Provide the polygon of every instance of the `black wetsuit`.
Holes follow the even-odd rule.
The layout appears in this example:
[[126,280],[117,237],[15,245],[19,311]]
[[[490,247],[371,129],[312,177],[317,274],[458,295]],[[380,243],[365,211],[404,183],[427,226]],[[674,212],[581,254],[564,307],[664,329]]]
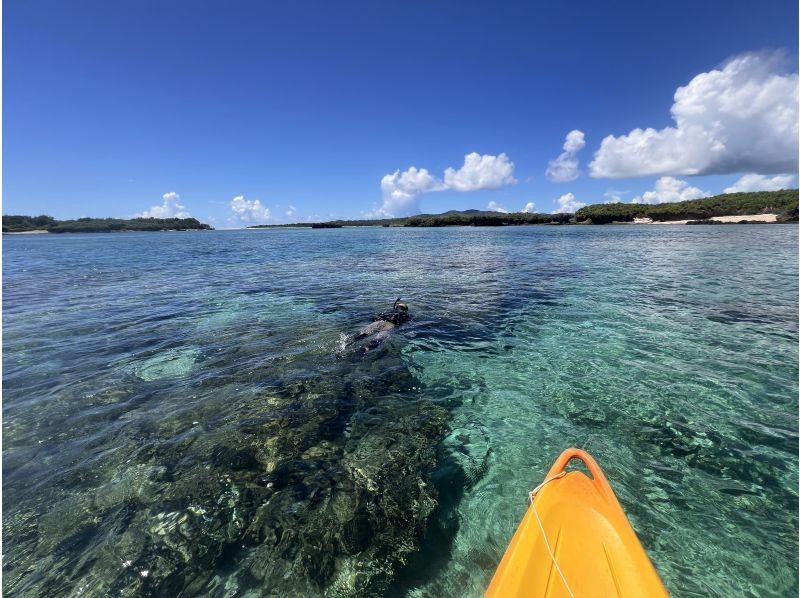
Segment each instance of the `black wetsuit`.
[[389,322],[395,325],[401,324],[405,322],[409,319],[409,314],[407,310],[396,308],[391,309],[379,314],[373,318],[373,321],[378,321],[380,320]]

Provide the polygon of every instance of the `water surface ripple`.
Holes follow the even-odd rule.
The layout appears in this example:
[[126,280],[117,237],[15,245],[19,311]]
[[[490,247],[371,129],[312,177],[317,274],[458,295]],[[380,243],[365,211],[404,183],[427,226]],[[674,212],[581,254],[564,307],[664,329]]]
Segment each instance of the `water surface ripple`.
[[[525,509],[526,492],[538,483],[559,451],[571,444],[587,448],[598,458],[669,590],[676,596],[781,596],[797,594],[798,468],[798,229],[794,226],[743,225],[727,227],[642,226],[415,229],[278,230],[3,237],[3,384],[4,593],[11,595],[315,595],[480,596]],[[342,350],[344,341],[399,295],[409,302],[415,319],[368,353]]]

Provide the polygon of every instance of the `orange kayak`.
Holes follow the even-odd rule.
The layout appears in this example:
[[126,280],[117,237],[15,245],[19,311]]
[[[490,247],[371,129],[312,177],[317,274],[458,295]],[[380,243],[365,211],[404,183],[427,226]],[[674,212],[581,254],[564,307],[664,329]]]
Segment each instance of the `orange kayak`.
[[[638,597],[669,596],[659,576],[640,543],[602,470],[589,454],[577,448],[571,448],[564,451],[555,462],[542,484],[531,493],[533,500],[510,543],[486,593],[487,597],[610,597]],[[580,459],[593,477],[576,470],[566,472],[565,468],[572,459]]]

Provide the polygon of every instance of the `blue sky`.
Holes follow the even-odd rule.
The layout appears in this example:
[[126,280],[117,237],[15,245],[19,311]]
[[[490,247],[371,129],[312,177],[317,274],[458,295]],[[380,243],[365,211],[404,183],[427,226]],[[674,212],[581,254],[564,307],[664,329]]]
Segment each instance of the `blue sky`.
[[[39,1],[4,2],[3,212],[71,217],[189,214],[221,228],[263,221],[276,222],[491,207],[516,211],[532,202],[536,211],[546,212],[609,200],[668,201],[736,189],[797,186],[797,3],[792,1],[656,2],[295,2]],[[572,130],[572,150],[550,169],[561,182],[545,175]],[[689,87],[680,102],[674,96],[680,86]]]

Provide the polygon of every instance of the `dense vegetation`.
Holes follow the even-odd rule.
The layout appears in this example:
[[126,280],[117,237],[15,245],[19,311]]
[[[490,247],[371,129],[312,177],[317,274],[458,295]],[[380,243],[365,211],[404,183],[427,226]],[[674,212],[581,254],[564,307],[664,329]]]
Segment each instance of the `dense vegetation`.
[[452,211],[439,215],[422,215],[408,218],[404,226],[416,227],[467,226],[499,226],[533,224],[561,224],[568,223],[573,216],[569,214],[541,214],[520,212],[514,213],[508,213],[472,210],[467,212]]
[[568,223],[573,216],[569,214],[502,213],[498,212],[474,210],[458,211],[453,210],[445,213],[436,215],[424,214],[410,217],[368,220],[337,220],[326,223],[304,223],[281,225],[258,225],[250,228],[297,227],[328,228],[337,228],[343,226],[380,226],[431,227],[454,226],[498,226],[532,224],[561,224]]
[[2,219],[2,232],[21,232],[35,230],[46,230],[57,221],[51,216],[42,215],[34,217],[29,216],[13,215],[8,216],[4,215]]
[[[331,228],[358,226],[395,226],[418,227],[469,226],[501,226],[535,224],[566,224],[570,223],[603,224],[614,222],[631,222],[635,218],[650,218],[657,221],[682,220],[706,220],[715,216],[773,213],[778,215],[778,221],[795,222],[798,218],[798,189],[786,190],[725,194],[703,199],[653,205],[624,203],[590,205],[580,209],[575,214],[505,213],[479,210],[451,211],[441,214],[424,214],[408,217],[365,220],[336,220],[328,222],[254,226],[250,228],[296,227]],[[210,226],[192,218],[157,219],[153,218],[113,219],[82,218],[75,220],[58,221],[49,215],[35,216],[3,216],[3,232],[21,232],[41,230],[53,233],[186,230],[211,230]]]
[[82,218],[75,220],[58,221],[52,217],[43,215],[35,217],[14,215],[4,215],[2,221],[2,232],[25,232],[39,230],[44,230],[51,233],[89,232],[157,231],[172,230],[212,230],[209,225],[201,223],[196,218],[169,218],[165,219],[147,218],[122,219],[106,218]]
[[596,224],[615,222],[629,222],[636,218],[650,218],[657,221],[682,220],[701,220],[717,216],[771,213],[778,214],[781,220],[796,220],[798,212],[798,190],[787,190],[723,194],[703,199],[653,205],[621,203],[589,205],[577,211],[575,217],[578,222],[590,222]]
[[344,220],[340,219],[331,221],[281,224],[269,224],[253,225],[247,228],[259,229],[257,228],[282,228],[289,227],[294,228],[298,227],[309,228],[339,228],[344,226],[349,227],[372,226],[404,226],[408,218],[385,218],[387,219],[353,220]]
[[254,226],[250,228],[300,227],[329,228],[367,226],[441,227],[446,226],[499,226],[533,224],[566,224],[570,223],[603,224],[614,222],[632,222],[634,218],[650,218],[658,221],[681,220],[704,220],[716,216],[770,213],[778,214],[778,221],[789,222],[798,221],[798,189],[787,190],[723,194],[703,199],[654,205],[625,203],[595,204],[580,209],[575,214],[505,213],[475,210],[451,211],[441,214],[424,214],[408,217],[365,220],[336,220],[328,222]]

